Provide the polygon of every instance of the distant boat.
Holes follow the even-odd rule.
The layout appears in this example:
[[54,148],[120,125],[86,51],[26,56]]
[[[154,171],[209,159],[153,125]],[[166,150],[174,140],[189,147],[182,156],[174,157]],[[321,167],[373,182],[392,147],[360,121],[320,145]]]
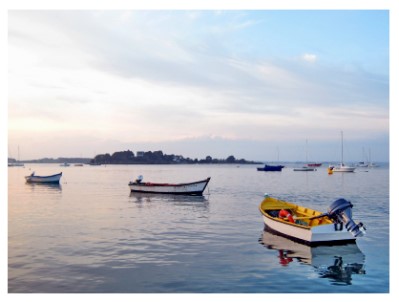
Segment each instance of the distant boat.
[[62,175],[62,171],[61,173],[48,176],[36,176],[34,171],[31,175],[27,176],[25,176],[26,182],[31,183],[59,183],[60,179]]
[[355,166],[362,168],[371,168],[378,167],[378,165],[372,162],[369,162],[367,163],[363,161],[361,161]]
[[334,172],[354,172],[356,168],[351,166],[348,166],[342,163],[340,165],[336,167],[336,165],[333,169]]
[[356,165],[356,167],[365,168],[369,167],[368,166],[368,164],[365,160],[365,157],[367,160],[367,156],[366,158],[364,148],[362,148],[362,161],[359,161]]
[[[299,168],[294,168],[293,171],[316,171],[316,169],[308,164],[307,165]],[[306,139],[306,162],[308,162],[308,142]]]
[[348,201],[344,199],[339,199],[333,202],[330,206],[327,213],[323,213],[315,210],[277,199],[266,195],[264,199],[260,204],[259,209],[263,216],[265,227],[280,235],[290,239],[311,245],[332,244],[355,241],[357,237],[363,236],[366,230],[360,221],[357,225],[352,219],[352,213],[351,209],[353,205]]
[[129,182],[129,187],[131,192],[144,193],[166,194],[183,195],[201,196],[203,193],[210,180],[210,177],[204,180],[197,181],[188,183],[180,183],[176,184],[166,183],[160,183],[142,182],[142,176],[140,176],[133,182]]
[[369,148],[369,160],[368,167],[371,168],[378,167],[378,165],[372,162],[371,159],[371,152]]
[[18,145],[18,160],[13,162],[9,162],[8,165],[8,167],[24,167],[24,163],[20,162],[20,150]]
[[264,167],[257,167],[257,171],[283,171],[281,170],[285,167],[282,165],[269,165],[265,164]]
[[305,166],[298,168],[294,168],[293,171],[314,171],[318,170],[312,167]]
[[343,161],[343,133],[341,130],[341,162],[339,166],[334,166],[333,171],[336,172],[354,172],[356,168],[352,166],[345,165]]
[[319,167],[323,164],[321,163],[308,163],[307,166],[310,167]]
[[83,166],[83,164],[81,163],[78,163],[74,164],[74,166]]
[[66,162],[61,164],[60,165],[60,166],[65,167],[71,166],[70,165],[70,164]]
[[24,167],[24,163],[16,162],[10,162],[12,163],[8,163],[8,167]]
[[363,161],[359,161],[361,162],[357,162],[359,163],[355,166],[360,167],[369,167],[369,164],[368,164]]

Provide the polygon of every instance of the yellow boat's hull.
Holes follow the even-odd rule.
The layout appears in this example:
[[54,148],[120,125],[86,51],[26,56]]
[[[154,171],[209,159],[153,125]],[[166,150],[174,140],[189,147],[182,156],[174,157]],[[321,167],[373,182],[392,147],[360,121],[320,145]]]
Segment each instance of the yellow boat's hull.
[[[267,196],[262,202],[259,207],[259,209],[262,214],[266,228],[280,235],[291,239],[297,241],[312,245],[323,244],[336,244],[356,241],[355,239],[350,232],[349,233],[341,223],[335,223],[327,217],[313,218],[324,213],[315,210],[290,203]],[[295,224],[278,217],[278,211],[282,209],[289,210],[294,216]]]

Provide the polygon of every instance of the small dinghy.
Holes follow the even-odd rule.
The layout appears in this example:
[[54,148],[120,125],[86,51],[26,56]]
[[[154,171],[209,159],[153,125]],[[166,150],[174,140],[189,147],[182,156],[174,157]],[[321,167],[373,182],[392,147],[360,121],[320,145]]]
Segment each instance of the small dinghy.
[[352,219],[352,209],[353,205],[348,201],[344,199],[339,199],[333,202],[330,206],[327,213],[323,213],[315,210],[274,198],[266,195],[264,199],[260,204],[259,209],[262,214],[266,229],[268,229],[279,235],[289,238],[293,240],[311,245],[328,244],[334,244],[350,242],[354,242],[357,237],[362,237],[365,233],[365,228],[360,221],[357,225]]
[[62,171],[61,173],[48,176],[41,176],[35,175],[35,173],[34,171],[31,175],[27,176],[25,176],[26,182],[31,183],[53,183],[51,184],[59,183],[60,179],[62,175]]

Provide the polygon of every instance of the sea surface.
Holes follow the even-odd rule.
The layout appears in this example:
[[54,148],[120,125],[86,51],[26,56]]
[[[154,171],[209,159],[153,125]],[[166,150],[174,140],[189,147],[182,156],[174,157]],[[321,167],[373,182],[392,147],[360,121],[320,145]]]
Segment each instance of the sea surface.
[[[328,176],[326,164],[312,172],[293,172],[294,163],[286,166],[282,172],[259,172],[256,165],[122,165],[62,167],[56,164],[27,164],[23,167],[8,167],[8,293],[386,293],[390,293],[389,246],[389,168],[387,164],[371,169],[359,169],[354,173],[336,173]],[[264,225],[258,207],[265,193],[325,212],[333,201],[342,197],[352,202],[354,220],[363,222],[368,230],[366,236],[358,239],[356,244],[310,248],[264,231]],[[212,177],[203,197],[191,197],[131,194],[127,184],[139,175],[144,175],[144,181],[158,182],[188,182]],[[34,171],[39,175],[49,175],[63,171],[60,186],[27,184],[23,178]]]

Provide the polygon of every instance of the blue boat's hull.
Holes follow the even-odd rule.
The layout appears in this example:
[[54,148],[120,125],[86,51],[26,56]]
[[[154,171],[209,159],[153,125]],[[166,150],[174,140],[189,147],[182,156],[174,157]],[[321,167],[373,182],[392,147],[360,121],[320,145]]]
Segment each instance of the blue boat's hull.
[[266,165],[263,167],[258,167],[257,170],[260,171],[283,171],[281,170],[285,167],[282,165],[275,165],[277,166],[271,165]]

